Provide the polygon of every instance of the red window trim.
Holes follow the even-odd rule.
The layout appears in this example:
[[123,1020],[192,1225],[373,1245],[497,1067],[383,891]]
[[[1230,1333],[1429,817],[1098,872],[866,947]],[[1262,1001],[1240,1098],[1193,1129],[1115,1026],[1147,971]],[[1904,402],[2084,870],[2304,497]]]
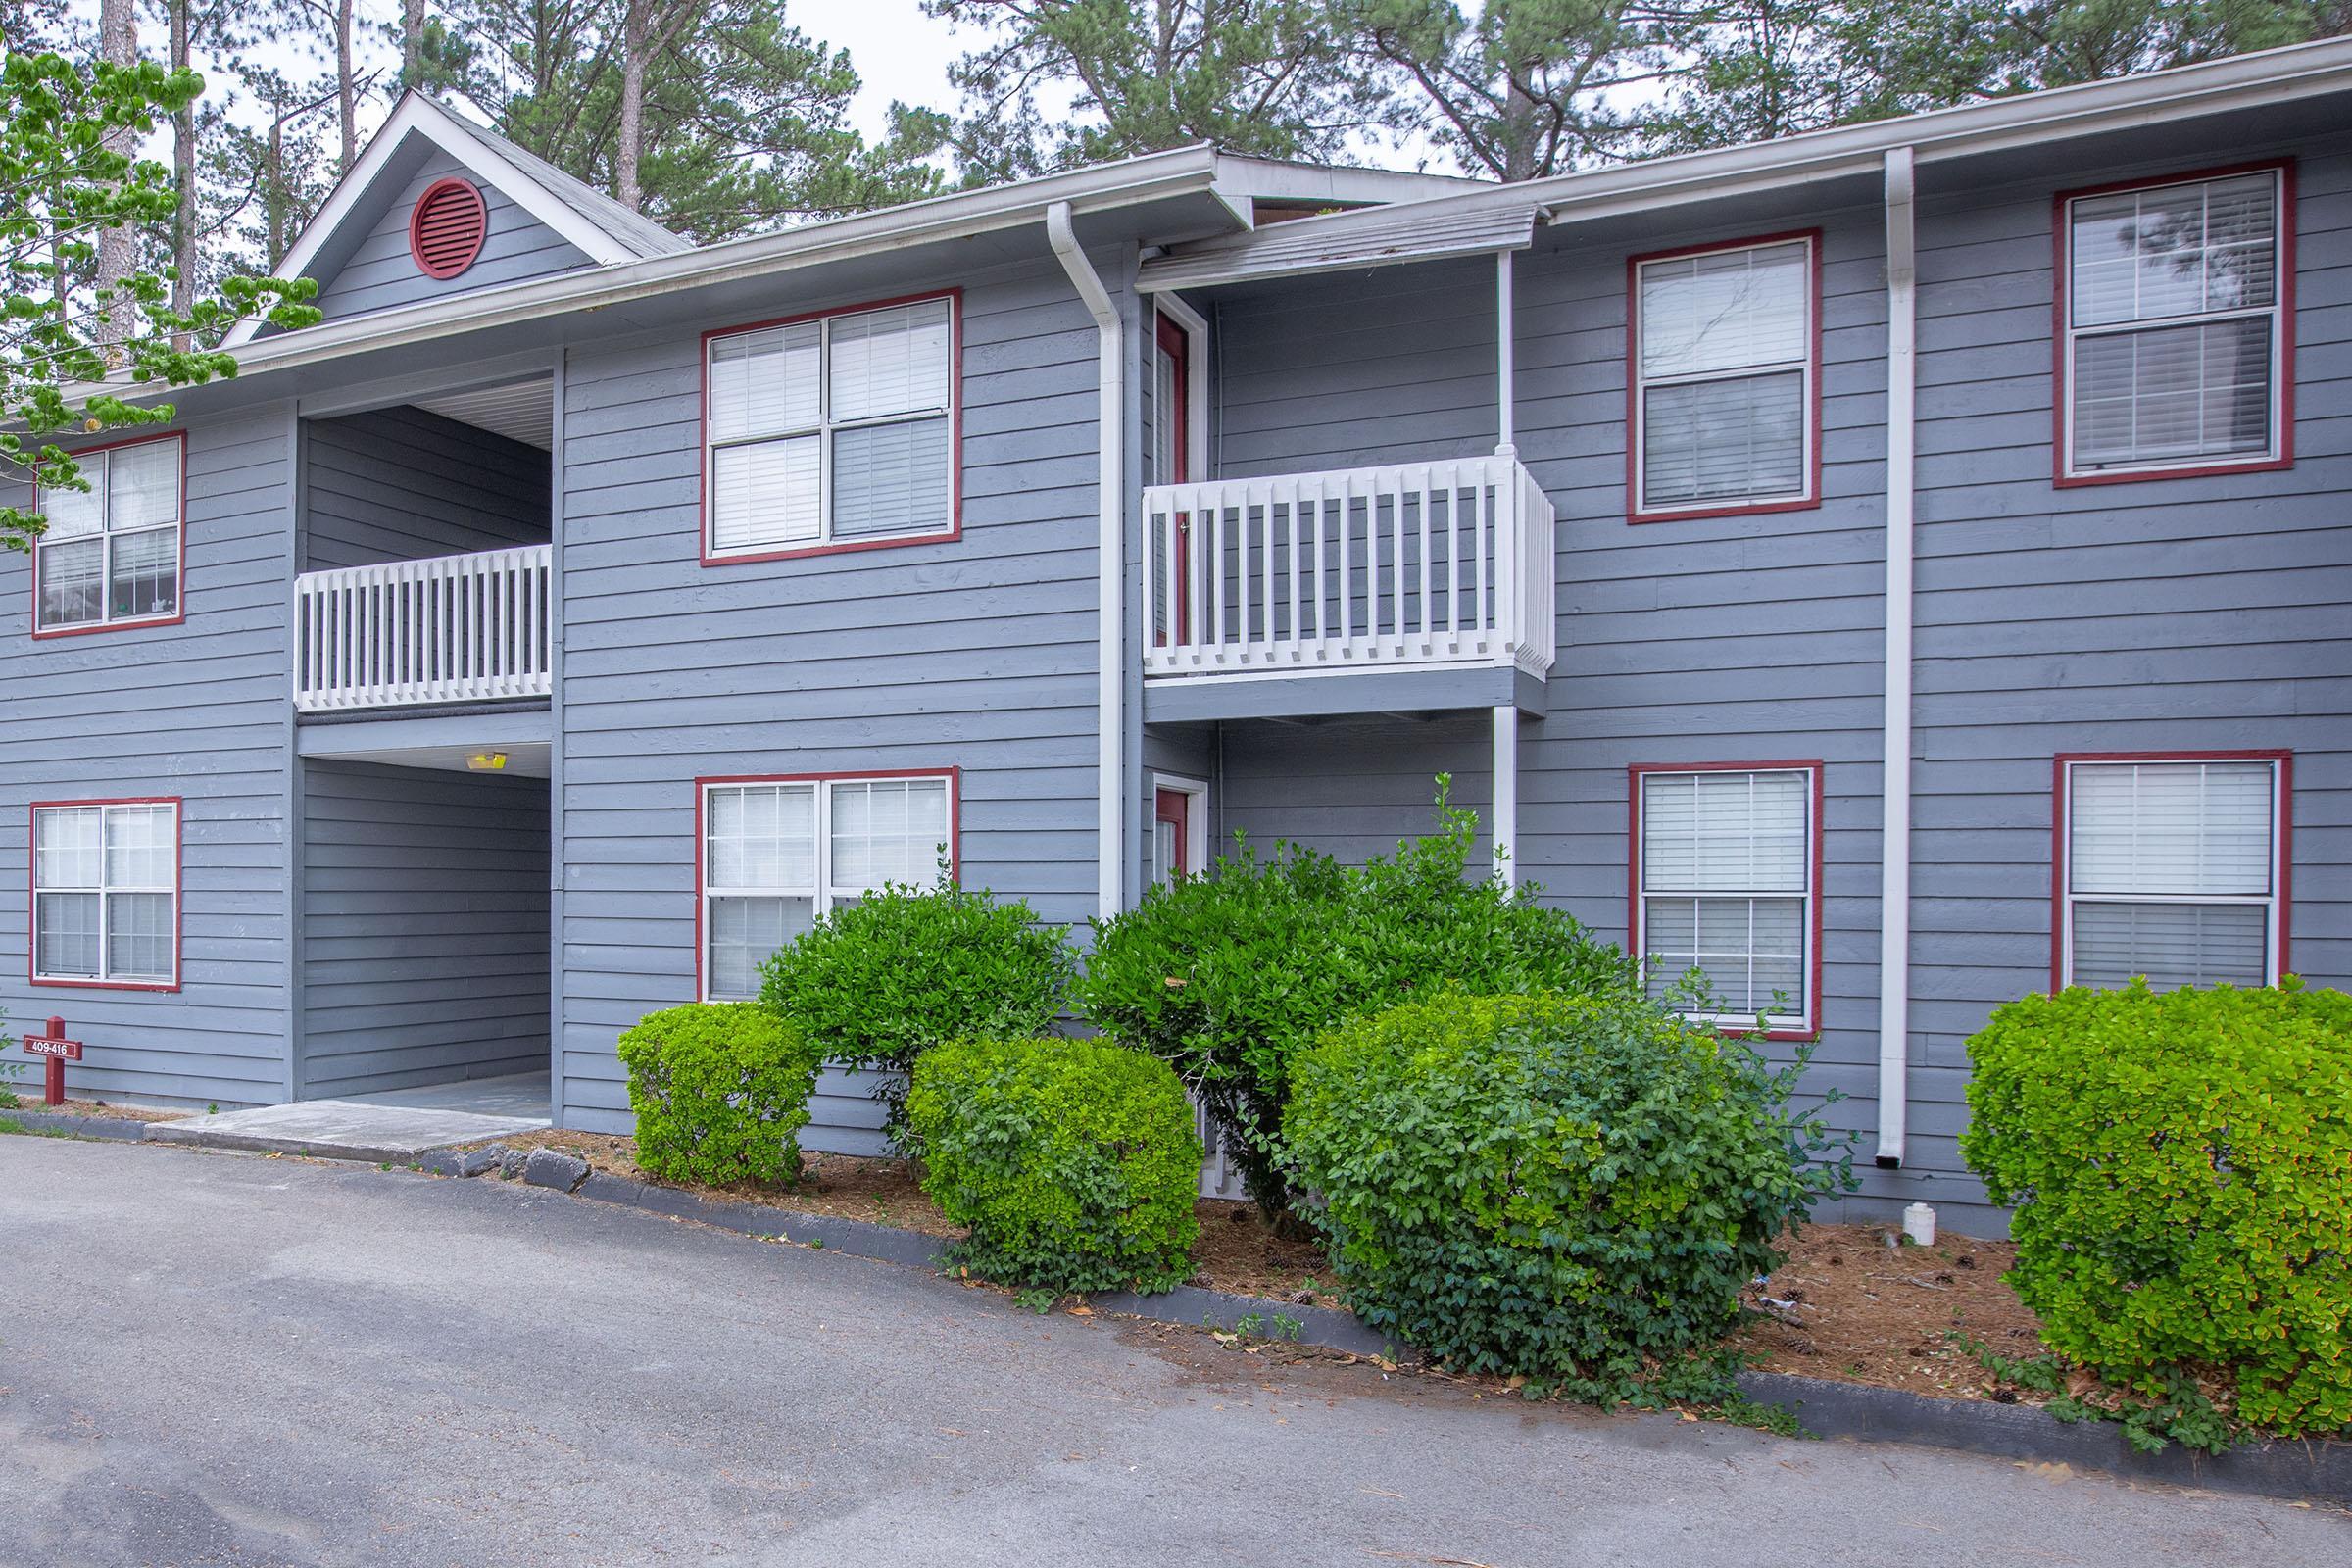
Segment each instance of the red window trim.
[[2275,878],[2278,908],[2277,974],[2290,974],[2290,936],[2292,902],[2292,844],[2293,754],[2290,750],[2226,749],[2131,752],[2060,752],[2053,757],[2051,855],[2050,992],[2054,995],[2065,987],[2065,943],[2068,892],[2069,766],[2074,763],[2195,761],[2269,761],[2277,767],[2278,815],[2274,835]]
[[[2053,257],[2052,467],[2054,487],[2062,489],[2133,482],[2285,470],[2293,467],[2296,231],[2295,223],[2296,169],[2292,157],[2227,166],[2065,190],[2053,196],[2052,236]],[[2070,204],[2079,199],[2190,183],[2271,171],[2279,174],[2278,291],[2278,451],[2277,456],[2071,474],[2071,383],[2068,351],[2071,307]]]
[[948,783],[948,843],[951,875],[961,880],[960,841],[961,766],[947,767],[875,769],[698,776],[694,781],[694,938],[695,948],[694,1000],[707,1001],[707,946],[705,925],[707,887],[706,799],[710,787],[748,784],[794,783],[942,778]]
[[[1626,264],[1626,370],[1625,464],[1626,516],[1630,523],[1687,520],[1815,510],[1822,506],[1823,383],[1822,323],[1824,229],[1817,227],[1630,255]],[[1810,287],[1808,348],[1808,457],[1805,495],[1785,500],[1732,505],[1646,509],[1642,504],[1638,456],[1641,438],[1640,336],[1641,332],[1640,270],[1647,263],[1800,241],[1808,243]]]
[[[449,176],[434,181],[420,194],[411,210],[407,229],[409,250],[415,264],[423,275],[436,280],[448,280],[464,274],[478,259],[489,238],[489,211],[487,202],[476,185],[463,177]],[[462,264],[452,268],[442,268],[429,264],[423,254],[418,229],[427,206],[442,192],[453,188],[464,191],[471,200],[478,230],[472,247]]]
[[[102,620],[94,623],[44,629],[40,626],[40,535],[33,540],[31,582],[31,638],[38,640],[176,625],[185,621],[188,593],[186,564],[188,527],[185,431],[169,431],[158,434],[138,435],[69,449],[69,456],[77,461],[90,455],[139,445],[170,441],[177,443],[178,576],[178,607],[172,615]],[[40,490],[36,483],[32,510],[40,511]]]
[[[1726,771],[1809,771],[1812,781],[1808,827],[1810,858],[1809,934],[1805,1006],[1806,1029],[1767,1029],[1760,1038],[1773,1042],[1806,1042],[1818,1039],[1823,1029],[1822,1010],[1825,845],[1824,817],[1826,762],[1822,759],[1703,762],[1635,763],[1628,768],[1628,948],[1639,961],[1648,956],[1642,953],[1642,782],[1646,775]],[[1756,1038],[1755,1030],[1719,1026],[1717,1032],[1728,1038]]]
[[[778,562],[874,550],[957,542],[962,533],[963,335],[963,289],[950,287],[839,306],[710,329],[701,334],[698,357],[698,549],[701,566],[708,567]],[[939,299],[950,301],[950,524],[944,531],[905,536],[839,542],[772,551],[713,554],[710,547],[710,470],[709,371],[710,343],[717,338],[818,319],[891,308]]]
[[[27,808],[27,881],[26,970],[28,984],[36,987],[175,993],[184,983],[183,954],[185,805],[182,797],[125,797],[97,799],[33,801]],[[97,808],[131,805],[171,805],[174,808],[172,974],[170,983],[41,977],[36,974],[37,935],[37,816],[44,809]]]

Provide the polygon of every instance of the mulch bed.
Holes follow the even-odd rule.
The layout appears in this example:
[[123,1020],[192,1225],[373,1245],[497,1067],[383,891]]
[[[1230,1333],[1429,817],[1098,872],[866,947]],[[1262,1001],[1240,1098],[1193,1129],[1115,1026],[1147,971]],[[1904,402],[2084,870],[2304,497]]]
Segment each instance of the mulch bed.
[[185,1119],[203,1112],[184,1107],[134,1106],[116,1104],[104,1102],[69,1099],[59,1106],[47,1106],[42,1101],[37,1081],[28,1094],[23,1085],[15,1086],[19,1101],[16,1109],[27,1112],[152,1122]]

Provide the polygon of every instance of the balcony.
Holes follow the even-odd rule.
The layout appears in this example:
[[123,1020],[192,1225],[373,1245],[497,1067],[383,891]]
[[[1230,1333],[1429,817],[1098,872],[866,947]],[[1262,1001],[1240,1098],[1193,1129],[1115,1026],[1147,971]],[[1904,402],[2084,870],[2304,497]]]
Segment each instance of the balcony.
[[1513,456],[1491,457],[1152,487],[1144,491],[1146,593],[1152,631],[1144,672],[1152,681],[1223,676],[1317,675],[1354,671],[1492,668],[1544,678],[1555,657],[1552,507],[1533,478]]
[[298,712],[317,713],[545,697],[550,693],[549,627],[552,548],[541,545],[312,572],[298,576],[294,657],[294,700]]

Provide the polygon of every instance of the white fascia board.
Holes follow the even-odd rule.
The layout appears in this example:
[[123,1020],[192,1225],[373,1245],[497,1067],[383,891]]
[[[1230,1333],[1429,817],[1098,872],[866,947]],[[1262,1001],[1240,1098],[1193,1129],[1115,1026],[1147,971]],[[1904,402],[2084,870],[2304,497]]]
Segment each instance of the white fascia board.
[[[450,112],[424,95],[412,91],[404,96],[386,122],[333,190],[270,275],[282,279],[300,278],[329,239],[350,220],[410,134],[419,135],[474,172],[600,266],[629,261],[635,254],[489,145],[452,124]],[[233,349],[252,341],[262,322],[252,318],[238,323],[224,338],[222,347]]]
[[1311,233],[1319,235],[1321,255],[1361,254],[1360,266],[1417,259],[1409,255],[1384,256],[1371,232],[1410,212],[1436,225],[1470,222],[1499,207],[1532,202],[1545,207],[1554,222],[1583,220],[1843,176],[1879,178],[1888,150],[1908,146],[1922,165],[2224,112],[2275,106],[2327,93],[2352,91],[2352,38],[2335,38],[2153,73],[2027,93],[1936,111],[1507,185],[1492,185],[1404,205],[1300,219],[1230,239],[1208,241],[1146,264],[1144,287],[1173,286],[1156,280],[1181,275],[1186,286],[1329,269],[1329,263],[1293,268],[1253,260],[1268,250],[1295,248]]
[[[1050,206],[1065,200],[1081,215],[1210,190],[1215,156],[1205,148],[1188,148],[976,191],[958,193],[709,247],[513,284],[320,323],[259,341],[237,361],[240,381],[352,355],[494,329],[540,318],[603,309],[639,300],[898,249],[1042,223]],[[186,390],[136,384],[122,376],[101,387],[68,388],[69,397],[105,389],[135,403],[168,399]]]

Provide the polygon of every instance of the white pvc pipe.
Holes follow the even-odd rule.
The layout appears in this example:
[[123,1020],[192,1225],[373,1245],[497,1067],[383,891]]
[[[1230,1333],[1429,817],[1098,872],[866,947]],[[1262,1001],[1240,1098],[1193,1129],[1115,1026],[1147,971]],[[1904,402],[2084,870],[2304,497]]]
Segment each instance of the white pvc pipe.
[[1048,241],[1096,322],[1099,336],[1099,512],[1098,577],[1099,733],[1098,908],[1103,918],[1120,912],[1124,899],[1123,677],[1124,335],[1116,305],[1075,238],[1069,202],[1052,203],[1044,217]]
[[1916,327],[1915,170],[1911,147],[1890,148],[1885,155],[1887,293],[1886,512],[1886,554],[1882,861],[1877,1164],[1897,1167],[1904,1157],[1907,1119],[1911,777],[1913,674]]
[[1514,284],[1513,252],[1505,250],[1496,253],[1496,299],[1498,333],[1497,357],[1498,439],[1495,453],[1500,456],[1515,456],[1514,381]]

